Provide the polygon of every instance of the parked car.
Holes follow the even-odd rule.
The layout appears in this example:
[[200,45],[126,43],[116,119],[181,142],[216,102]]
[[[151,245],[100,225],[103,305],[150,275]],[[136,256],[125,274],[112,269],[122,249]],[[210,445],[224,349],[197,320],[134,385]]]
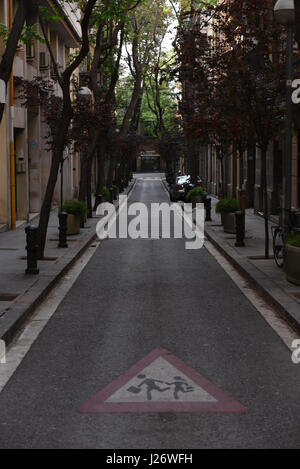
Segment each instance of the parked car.
[[188,175],[181,175],[176,177],[176,182],[170,186],[169,192],[170,194],[170,199],[172,202],[176,202],[179,200],[184,200],[186,192],[186,185],[189,184],[190,180],[190,176]]

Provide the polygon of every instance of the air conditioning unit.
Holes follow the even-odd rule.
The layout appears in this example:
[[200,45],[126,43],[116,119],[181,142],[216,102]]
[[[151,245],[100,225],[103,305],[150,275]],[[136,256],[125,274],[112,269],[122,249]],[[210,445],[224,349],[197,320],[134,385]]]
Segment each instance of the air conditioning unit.
[[48,58],[46,52],[40,52],[40,56],[39,63],[40,70],[47,70],[49,67]]

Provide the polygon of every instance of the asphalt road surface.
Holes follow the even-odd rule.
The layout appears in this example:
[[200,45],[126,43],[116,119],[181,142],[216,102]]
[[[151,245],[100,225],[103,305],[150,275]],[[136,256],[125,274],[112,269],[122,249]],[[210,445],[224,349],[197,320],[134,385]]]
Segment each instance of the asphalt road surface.
[[[0,448],[155,448],[159,449],[218,448],[300,448],[300,366],[292,363],[290,351],[245,297],[206,249],[186,250],[183,239],[110,239],[102,242],[0,395]],[[169,200],[160,180],[149,174],[138,180],[129,202],[162,202]],[[81,413],[77,409],[102,389],[107,389],[107,412]],[[214,410],[216,386],[221,392],[219,411],[207,411],[210,407]],[[117,380],[128,368],[131,381]],[[93,409],[88,403],[85,410]]]

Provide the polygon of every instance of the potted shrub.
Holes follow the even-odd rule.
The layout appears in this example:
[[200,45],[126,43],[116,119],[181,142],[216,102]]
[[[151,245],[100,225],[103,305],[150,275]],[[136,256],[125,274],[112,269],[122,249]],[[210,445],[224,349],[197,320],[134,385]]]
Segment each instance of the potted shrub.
[[81,201],[75,200],[67,201],[62,205],[62,210],[68,213],[67,222],[67,235],[79,234],[80,230],[80,224],[81,220],[87,213],[87,207],[85,203]]
[[284,268],[287,280],[293,284],[300,285],[300,232],[294,233],[294,232],[289,235],[285,248]]
[[238,199],[233,198],[233,199],[228,198],[219,200],[216,206],[216,213],[221,213],[221,222],[223,226],[226,233],[230,233],[234,234],[236,233],[235,212],[239,210],[239,204]]
[[103,187],[103,188],[101,193],[105,201],[110,202],[111,202],[111,195],[109,189],[107,187]]
[[187,202],[188,201],[191,201],[193,205],[193,207],[195,207],[197,203],[204,203],[207,193],[203,187],[195,187],[189,191],[186,197]]

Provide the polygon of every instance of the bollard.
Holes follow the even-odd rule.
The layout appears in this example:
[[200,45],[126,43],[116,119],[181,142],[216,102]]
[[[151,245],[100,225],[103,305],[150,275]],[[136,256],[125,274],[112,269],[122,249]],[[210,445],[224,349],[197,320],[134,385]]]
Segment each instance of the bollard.
[[35,274],[35,275],[39,273],[39,269],[37,267],[38,242],[38,227],[37,227],[33,225],[29,225],[25,227],[26,236],[26,240],[27,246],[26,244],[27,256],[27,268],[25,272],[27,274]]
[[114,197],[114,188],[112,187],[110,187],[109,192],[110,190],[110,195],[111,203],[113,203]]
[[86,215],[83,215],[80,220],[80,228],[84,228],[85,223],[87,219]]
[[206,197],[204,202],[206,213],[205,221],[212,221],[211,214],[211,199],[210,197]]
[[245,246],[244,242],[245,232],[245,213],[242,211],[237,211],[236,213],[235,211],[236,231],[236,241],[235,246],[238,247],[243,247]]
[[102,202],[103,197],[102,194],[98,194],[100,195],[96,195],[95,199],[94,210],[95,211],[97,210],[98,204],[99,206]]
[[114,186],[113,189],[113,199],[116,200],[117,198],[118,193],[117,195],[118,191],[118,190],[116,186]]
[[67,240],[67,221],[68,213],[64,212],[60,212],[58,216],[59,218],[59,242],[58,247],[61,248],[66,248],[68,247]]

